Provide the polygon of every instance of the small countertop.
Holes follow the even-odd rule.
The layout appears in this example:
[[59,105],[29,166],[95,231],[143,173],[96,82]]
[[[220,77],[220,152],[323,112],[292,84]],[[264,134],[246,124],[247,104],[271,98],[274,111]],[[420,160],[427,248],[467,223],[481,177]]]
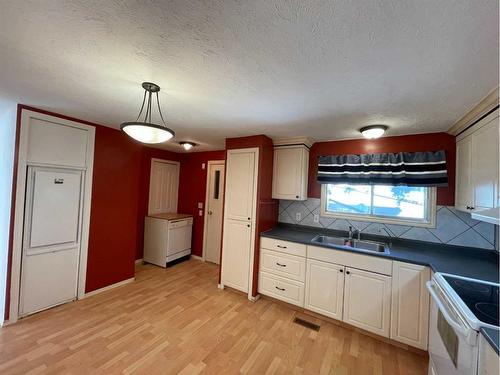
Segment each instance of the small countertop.
[[151,217],[166,220],[177,220],[187,218],[189,218],[193,216],[191,214],[173,213],[160,213],[158,214],[148,215],[148,217]]
[[493,348],[496,352],[496,353],[500,355],[499,350],[500,344],[499,333],[500,331],[498,330],[493,329],[489,328],[481,328],[481,333]]
[[[498,252],[489,250],[431,243],[419,241],[390,238],[379,236],[362,234],[363,239],[373,240],[383,242],[391,242],[389,253],[375,253],[356,250],[342,249],[335,250],[347,251],[417,264],[429,266],[433,271],[452,274],[498,283],[499,279],[499,257]],[[261,236],[333,249],[332,247],[310,242],[318,234],[346,237],[347,232],[287,224],[279,224],[278,226],[261,234]]]

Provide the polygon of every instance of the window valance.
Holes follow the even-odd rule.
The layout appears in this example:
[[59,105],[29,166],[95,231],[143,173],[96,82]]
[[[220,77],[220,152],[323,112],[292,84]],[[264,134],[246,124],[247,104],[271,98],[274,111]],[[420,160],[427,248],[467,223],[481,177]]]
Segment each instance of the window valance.
[[422,186],[428,187],[435,186],[447,186],[448,182],[447,176],[446,155],[444,150],[434,152],[410,152],[350,155],[342,155],[320,156],[318,160],[318,168],[317,181],[322,184],[356,184],[389,185]]

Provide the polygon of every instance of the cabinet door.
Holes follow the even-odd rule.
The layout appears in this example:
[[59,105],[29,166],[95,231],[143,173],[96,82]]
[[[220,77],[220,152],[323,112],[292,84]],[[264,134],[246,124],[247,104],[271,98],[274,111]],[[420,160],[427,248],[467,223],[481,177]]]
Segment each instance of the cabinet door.
[[480,335],[479,342],[479,348],[478,371],[478,375],[498,375],[499,371],[500,363],[498,354],[494,351],[492,347],[486,340],[483,335]]
[[249,280],[249,272],[251,240],[251,224],[247,222],[227,219],[224,222],[222,263],[221,276],[222,283],[228,286],[244,292],[248,292]]
[[256,156],[255,151],[229,150],[227,157],[226,186],[225,195],[225,218],[230,219],[250,221],[254,214],[254,200],[255,170]]
[[274,148],[273,178],[273,198],[277,199],[298,200],[303,200],[307,199],[307,188],[308,152],[304,146],[290,147],[286,147]]
[[430,278],[430,271],[428,267],[394,261],[393,264],[392,288],[391,329],[391,338],[397,341],[425,350],[427,349],[428,329],[429,303],[429,294],[425,285]]
[[499,118],[497,117],[486,125],[480,128],[472,134],[472,166],[473,206],[475,211],[488,208],[493,208],[497,206],[499,171]]
[[472,139],[470,135],[456,143],[456,192],[455,205],[457,209],[468,211],[466,207],[471,206],[472,204],[472,193],[471,178],[472,168],[471,164],[472,158]]
[[365,271],[350,268],[346,268],[344,300],[344,308],[343,321],[350,324],[385,337],[389,337],[390,323],[391,278],[387,276]]
[[344,267],[339,265],[327,263],[315,260],[307,260],[306,279],[306,287],[305,308],[330,317],[341,320],[342,318],[342,311],[344,284]]

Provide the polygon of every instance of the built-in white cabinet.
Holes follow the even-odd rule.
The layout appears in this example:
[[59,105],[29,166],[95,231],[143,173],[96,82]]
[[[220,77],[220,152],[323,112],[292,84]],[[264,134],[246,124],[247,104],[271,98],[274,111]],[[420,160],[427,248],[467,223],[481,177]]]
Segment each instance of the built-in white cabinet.
[[500,199],[499,194],[499,114],[497,109],[469,129],[465,131],[456,138],[457,142],[456,147],[456,192],[455,205],[457,209],[469,212],[473,212],[498,207]]
[[357,253],[262,237],[260,245],[259,293],[293,304],[322,315],[342,321],[348,324],[396,341],[425,350],[427,346],[428,334],[429,295],[424,284],[430,279],[430,271],[428,267]]
[[389,337],[391,289],[391,277],[361,270],[350,268],[346,268],[345,273],[344,308],[343,321],[350,324],[385,337]]
[[221,277],[221,288],[225,285],[247,293],[251,290],[251,281],[253,253],[256,226],[255,222],[257,181],[258,149],[250,148],[246,149],[228,150],[226,164],[226,179],[222,250]]
[[479,342],[479,347],[478,370],[478,375],[499,375],[500,360],[498,355],[491,346],[486,340],[483,335],[480,335]]
[[397,261],[393,261],[392,288],[391,327],[391,338],[397,341],[425,350],[427,350],[428,338],[429,298],[429,294],[425,286],[427,281],[430,280],[430,270],[428,267]]
[[306,293],[305,298],[305,308],[312,311],[316,312],[335,319],[342,320],[344,283],[344,266],[333,264],[311,259],[307,261]]
[[274,149],[273,175],[272,192],[272,197],[276,199],[293,200],[307,200],[307,194],[308,169],[309,161],[309,148],[305,145],[277,145]]

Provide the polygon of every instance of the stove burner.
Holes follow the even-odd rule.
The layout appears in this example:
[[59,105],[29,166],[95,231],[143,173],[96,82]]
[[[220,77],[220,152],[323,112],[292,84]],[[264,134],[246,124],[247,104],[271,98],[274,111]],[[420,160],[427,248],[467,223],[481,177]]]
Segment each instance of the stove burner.
[[462,280],[457,279],[452,282],[458,287],[462,289],[479,293],[490,293],[490,286],[484,284],[476,283],[471,283],[470,281]]
[[479,302],[475,304],[475,308],[481,313],[487,317],[494,320],[498,321],[499,316],[498,313],[499,309],[499,305],[494,303],[480,302]]

